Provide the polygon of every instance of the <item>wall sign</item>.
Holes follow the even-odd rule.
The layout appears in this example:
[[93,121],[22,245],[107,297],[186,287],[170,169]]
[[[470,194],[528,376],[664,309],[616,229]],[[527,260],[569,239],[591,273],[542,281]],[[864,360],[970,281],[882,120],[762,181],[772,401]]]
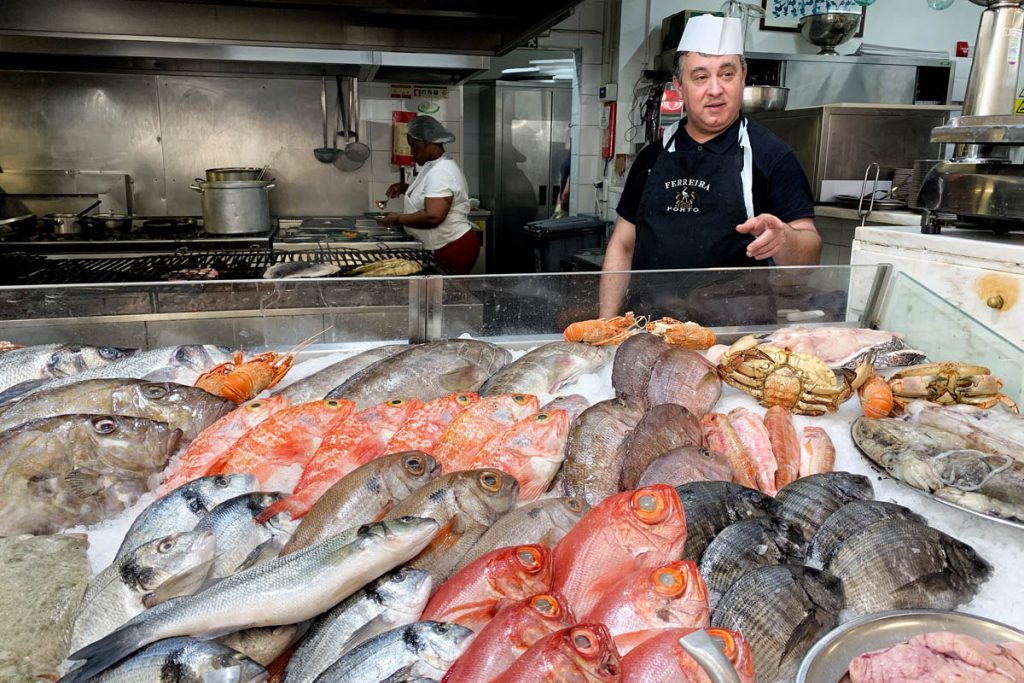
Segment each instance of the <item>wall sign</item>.
[[390,98],[395,99],[427,99],[431,100],[444,99],[448,98],[448,87],[444,86],[428,86],[395,84],[390,84]]
[[808,15],[825,13],[830,11],[861,12],[861,22],[857,32],[853,37],[862,37],[864,29],[864,18],[866,14],[866,7],[862,7],[854,0],[761,0],[761,4],[765,12],[760,21],[761,30],[799,32],[798,24],[801,18]]

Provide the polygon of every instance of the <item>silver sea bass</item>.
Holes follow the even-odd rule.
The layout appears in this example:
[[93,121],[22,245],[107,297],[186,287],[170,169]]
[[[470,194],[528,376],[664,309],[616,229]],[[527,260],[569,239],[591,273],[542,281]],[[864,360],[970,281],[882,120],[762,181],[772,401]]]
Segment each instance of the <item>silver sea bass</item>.
[[374,578],[415,557],[437,533],[439,526],[433,519],[406,517],[401,519],[361,526],[354,538],[341,534],[296,553],[269,561],[229,577],[197,594],[157,605],[101,640],[72,654],[69,658],[87,660],[67,683],[85,681],[141,647],[161,639],[186,635],[201,637],[257,627],[296,623],[313,617],[335,605]]
[[45,344],[16,349],[0,354],[0,403],[5,402],[48,381],[69,377],[120,360],[137,353],[137,349],[69,344]]
[[[173,681],[177,683],[262,683],[268,680],[268,673],[263,666],[243,655],[219,643],[182,637],[163,640],[147,647],[99,675],[89,680],[93,683],[140,683],[148,681]],[[62,681],[71,679],[75,672],[70,672]]]
[[279,550],[287,543],[298,524],[288,513],[280,513],[261,523],[257,523],[256,518],[269,506],[286,495],[279,493],[254,492],[234,497],[216,506],[201,519],[195,527],[196,531],[208,530],[215,535],[217,552],[208,578],[212,581],[233,574],[250,561],[255,565],[258,558],[269,559],[277,556]]

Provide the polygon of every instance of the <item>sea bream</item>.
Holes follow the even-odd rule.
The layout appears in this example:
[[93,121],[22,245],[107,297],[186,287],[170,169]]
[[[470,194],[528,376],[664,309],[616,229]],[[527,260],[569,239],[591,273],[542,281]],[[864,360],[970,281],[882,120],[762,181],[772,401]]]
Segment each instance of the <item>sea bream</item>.
[[0,403],[4,403],[46,382],[67,377],[120,360],[136,353],[138,349],[68,344],[45,344],[25,347],[5,352],[0,356]]
[[[160,641],[146,647],[102,673],[89,679],[93,683],[135,683],[141,681],[177,681],[181,682],[220,681],[230,681],[234,683],[262,683],[268,680],[268,674],[264,667],[247,657],[224,645],[211,641],[180,637]],[[65,678],[73,676],[75,672],[70,672]]]
[[207,578],[212,581],[228,576],[240,570],[277,556],[284,545],[288,542],[298,523],[285,514],[274,515],[258,521],[270,505],[282,498],[281,493],[253,492],[233,497],[217,505],[200,519],[194,530],[198,532],[208,531],[215,536],[217,553]]
[[873,498],[873,489],[868,477],[845,472],[833,472],[807,476],[792,482],[779,491],[774,500],[779,504],[776,515],[791,525],[800,529],[805,539],[812,538],[824,521],[833,513],[852,500],[865,500]]
[[682,553],[682,558],[700,561],[707,547],[718,533],[736,521],[778,514],[779,504],[772,498],[755,489],[744,487],[734,483],[722,481],[693,482],[675,487],[684,509],[687,532],[686,543]]
[[549,394],[557,392],[563,385],[573,382],[583,375],[597,372],[612,359],[614,352],[610,347],[599,347],[584,343],[559,341],[542,345],[530,351],[492,375],[480,389],[481,397],[507,393]]
[[854,500],[844,505],[825,520],[808,544],[806,553],[807,559],[823,566],[830,560],[835,551],[850,537],[869,525],[877,521],[894,518],[926,523],[923,517],[900,505],[881,501],[867,500]]
[[720,532],[707,547],[700,561],[700,574],[703,578],[711,595],[712,605],[740,578],[747,573],[761,567],[776,564],[799,564],[803,562],[805,541],[800,530],[775,517],[760,517],[733,523]]
[[636,488],[641,477],[649,465],[662,454],[674,449],[689,446],[701,446],[704,440],[699,420],[682,405],[668,403],[649,407],[625,443],[625,455],[622,461],[618,490],[630,490]]
[[581,413],[571,427],[566,446],[566,457],[562,470],[562,488],[565,494],[583,499],[590,505],[596,505],[609,496],[618,492],[621,473],[629,437],[645,413],[641,404],[616,398],[596,403]]
[[180,440],[181,431],[150,419],[108,415],[64,415],[30,421],[0,434],[0,536],[24,533],[44,534],[83,524],[93,524],[109,518],[134,504],[147,490],[150,477],[163,469]]

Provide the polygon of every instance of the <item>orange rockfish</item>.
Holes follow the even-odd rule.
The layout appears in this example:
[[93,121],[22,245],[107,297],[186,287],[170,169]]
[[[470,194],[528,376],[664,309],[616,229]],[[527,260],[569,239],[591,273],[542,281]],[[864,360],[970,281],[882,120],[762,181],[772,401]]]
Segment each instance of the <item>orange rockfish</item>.
[[478,632],[473,642],[448,671],[443,680],[453,683],[486,683],[509,667],[538,640],[556,631],[572,626],[576,621],[564,598],[553,592],[534,595],[504,608]]
[[675,561],[660,566],[653,570],[645,568],[627,574],[609,588],[590,612],[582,617],[581,621],[602,623],[607,626],[620,653],[624,655],[662,630],[668,628],[705,628],[710,626],[710,612],[707,588],[694,561]]
[[496,549],[473,561],[442,584],[424,609],[421,619],[458,623],[478,632],[502,607],[532,595],[550,590],[552,581],[551,553],[546,547],[539,545],[522,545]]
[[[326,399],[306,403],[278,412],[244,434],[210,470],[209,474],[244,473],[254,474],[260,481],[261,488],[267,489],[271,480],[280,470],[291,467],[297,469],[303,467],[319,446],[325,434],[349,417],[356,406],[352,401],[340,399]],[[296,470],[292,483],[300,475]]]
[[800,443],[793,423],[791,413],[781,406],[771,406],[762,418],[771,443],[771,448],[778,467],[775,476],[775,489],[780,489],[799,477]]
[[548,635],[536,642],[502,674],[493,679],[490,683],[550,683],[619,682],[621,673],[621,658],[605,626],[598,623],[583,623]]
[[446,429],[460,414],[479,400],[479,395],[475,393],[452,393],[424,403],[390,439],[385,449],[385,453],[393,453],[417,450],[432,455]]
[[610,496],[589,511],[571,531],[554,547],[554,589],[565,595],[576,614],[587,614],[597,603],[603,593],[615,582],[628,573],[645,567],[653,569],[664,563],[666,558],[680,557],[686,540],[686,521],[683,506],[674,488],[663,484],[656,484]]
[[735,431],[755,469],[757,488],[768,495],[773,496],[778,492],[775,483],[778,466],[772,450],[772,444],[762,418],[740,406],[730,411],[727,416],[728,421]]
[[565,457],[565,448],[571,421],[567,410],[554,410],[538,412],[520,421],[488,442],[477,454],[471,464],[470,468],[493,467],[515,476],[520,485],[519,503],[533,501],[546,490],[559,469]]
[[328,489],[352,471],[384,454],[386,444],[412,413],[423,405],[419,400],[408,401],[396,398],[385,401],[359,412],[337,425],[325,435],[319,447],[307,462],[291,496],[276,502],[265,510],[262,517],[269,518],[283,511],[288,511],[295,520],[305,515]]
[[[710,679],[701,666],[679,645],[679,640],[696,629],[665,629],[638,646],[621,659],[622,683],[712,683]],[[756,678],[752,655],[749,646],[740,634],[726,629],[710,628],[705,631],[716,641],[735,669],[741,683],[755,683]]]
[[736,431],[725,414],[719,413],[707,413],[701,419],[702,431],[709,450],[715,451],[725,457],[729,462],[733,472],[733,481],[748,488],[758,489],[757,472],[753,461]]
[[500,434],[517,422],[539,410],[539,403],[536,396],[528,394],[502,394],[481,399],[461,413],[448,427],[442,435],[433,455],[442,466],[444,472],[448,472],[471,469],[474,457],[491,439]]
[[191,442],[186,450],[167,474],[159,492],[161,496],[191,480],[207,475],[210,470],[244,434],[273,415],[292,406],[288,400],[280,395],[267,398],[255,399],[242,404],[201,432],[196,439]]

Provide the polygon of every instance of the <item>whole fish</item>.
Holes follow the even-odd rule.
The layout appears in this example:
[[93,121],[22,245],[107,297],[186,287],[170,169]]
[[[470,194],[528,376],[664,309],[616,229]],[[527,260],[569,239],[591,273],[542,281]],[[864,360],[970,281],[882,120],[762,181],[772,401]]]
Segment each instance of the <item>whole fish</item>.
[[807,426],[802,429],[800,443],[800,477],[830,472],[834,469],[836,452],[833,443],[825,430],[819,427]]
[[573,423],[586,409],[590,407],[590,403],[587,398],[579,394],[569,394],[562,396],[557,396],[541,407],[541,411],[566,410],[569,414]]
[[449,394],[425,403],[409,417],[409,418],[389,440],[385,449],[386,454],[408,451],[419,451],[429,454],[433,454],[445,430],[462,412],[479,401],[479,395],[474,392]]
[[[315,679],[319,683],[363,683],[368,681],[401,680],[410,675],[440,677],[466,649],[473,638],[473,632],[459,625],[430,621],[421,621],[392,629],[373,638],[345,654]],[[389,678],[399,673],[400,678]]]
[[546,681],[585,681],[598,683],[602,681],[619,681],[621,669],[619,654],[606,627],[599,623],[582,623],[557,631],[538,640],[502,674],[492,679],[492,683],[538,683]]
[[159,641],[146,647],[97,676],[89,679],[96,683],[135,683],[141,681],[155,681],[174,680],[183,683],[198,683],[206,681],[230,681],[234,683],[261,683],[268,679],[266,669],[255,661],[224,645],[215,642],[184,637]]
[[[695,629],[664,629],[622,657],[622,683],[678,683],[683,680],[689,683],[712,683],[702,666],[683,649],[679,642],[681,638],[692,633]],[[755,683],[756,679],[752,654],[746,640],[738,633],[724,629],[705,629],[711,638],[717,642],[737,673],[740,683]]]
[[440,475],[440,468],[435,460],[425,453],[409,452],[386,455],[369,462],[347,475],[324,493],[304,517],[289,541],[281,551],[283,555],[308,547],[346,529],[379,520],[399,502]]
[[757,680],[773,681],[789,679],[810,647],[837,624],[837,616],[843,606],[843,591],[839,580],[830,574],[806,567],[791,565],[772,565],[755,570],[741,577],[722,598],[712,614],[712,626],[741,633],[748,643],[753,654]]
[[143,544],[157,538],[180,532],[191,531],[206,514],[220,504],[237,496],[255,491],[257,483],[253,475],[217,475],[193,480],[147,506],[136,518],[126,533],[115,557],[119,559]]
[[476,455],[489,441],[499,435],[514,424],[539,410],[539,403],[536,396],[528,394],[502,394],[482,399],[459,414],[444,431],[433,454],[446,472],[471,469]]
[[730,464],[735,482],[747,488],[758,489],[757,470],[753,459],[725,414],[719,413],[706,413],[701,420],[703,433],[708,449],[724,456]]
[[293,261],[286,261],[269,266],[263,273],[263,279],[278,279],[313,278],[327,277],[340,271],[340,266],[327,262]]
[[584,343],[557,341],[537,347],[492,375],[479,390],[482,397],[508,393],[554,394],[564,385],[574,381],[583,375],[596,372],[613,358],[614,352],[611,348],[594,346]]
[[45,344],[25,347],[4,352],[0,357],[0,403],[4,403],[50,380],[68,377],[117,361],[137,353],[138,349],[68,344]]
[[289,511],[293,519],[301,519],[328,489],[352,471],[384,454],[386,444],[401,426],[423,404],[416,400],[396,399],[388,400],[359,412],[334,427],[326,433],[320,445],[305,465],[292,495],[272,505],[267,511],[268,515]]
[[768,434],[772,450],[777,466],[775,477],[775,487],[777,491],[800,476],[800,463],[801,453],[800,442],[789,411],[781,406],[771,406],[764,414],[763,421]]
[[77,382],[53,389],[41,390],[10,404],[0,415],[0,430],[6,430],[30,420],[66,414],[97,414],[144,418],[167,423],[173,429],[181,429],[184,441],[191,441],[208,426],[234,408],[233,403],[194,387],[169,383],[157,383],[134,379],[96,379]]
[[384,519],[393,519],[408,515],[428,517],[435,520],[441,528],[428,546],[410,565],[428,571],[432,577],[435,589],[447,580],[461,560],[489,527],[515,506],[519,487],[515,478],[498,470],[488,469],[454,472],[444,475],[427,484],[394,507]]
[[887,502],[870,500],[854,500],[845,504],[825,520],[807,545],[807,558],[823,566],[828,563],[834,553],[847,539],[872,523],[885,519],[898,519],[914,521],[924,524],[926,520],[921,516],[902,506]]
[[741,407],[737,407],[730,411],[727,417],[746,453],[754,467],[758,488],[766,494],[774,496],[777,492],[775,484],[777,465],[768,432],[759,416]]
[[72,652],[108,634],[150,606],[164,602],[171,598],[193,593],[200,587],[208,574],[214,556],[215,546],[213,534],[205,530],[177,533],[150,541],[138,547],[100,572],[88,585],[76,616],[70,646]]
[[255,492],[233,497],[217,505],[200,519],[194,531],[209,531],[216,539],[216,554],[208,577],[211,581],[231,575],[242,568],[276,556],[281,548],[287,543],[298,523],[283,515],[275,515],[265,520],[257,521],[268,507],[283,497],[278,493]]
[[799,564],[803,562],[805,542],[800,530],[775,517],[760,517],[736,522],[720,532],[708,546],[700,560],[700,572],[711,595],[713,605],[742,575],[761,567],[776,564]]
[[160,489],[162,495],[194,479],[208,475],[210,470],[244,434],[276,413],[291,407],[287,400],[276,396],[264,399],[255,399],[242,404],[205,429],[189,444],[187,448],[168,469]]
[[700,422],[683,405],[673,404],[663,404],[650,407],[635,428],[628,441],[620,475],[619,490],[627,490],[636,488],[640,478],[651,462],[667,451],[686,446],[701,446],[703,440]]
[[330,390],[342,384],[356,373],[379,361],[411,348],[408,344],[391,344],[372,348],[331,364],[312,374],[288,384],[277,390],[274,394],[284,397],[294,404],[303,403],[323,399]]
[[663,629],[670,628],[707,628],[710,624],[710,612],[708,600],[708,591],[695,563],[691,561],[676,561],[663,564],[655,569],[644,568],[624,575],[605,592],[595,607],[580,618],[582,622],[601,623],[608,627],[618,651],[624,655]]
[[852,500],[867,500],[873,498],[873,489],[867,477],[846,472],[832,472],[803,477],[789,484],[777,493],[775,499],[779,506],[776,515],[793,526],[799,527],[805,539],[809,539],[813,537],[823,522],[833,513]]
[[571,427],[566,448],[566,458],[563,468],[563,490],[566,495],[581,498],[591,505],[596,505],[608,497],[618,492],[619,480],[629,438],[644,414],[642,405],[617,398],[596,403],[581,414]]
[[519,506],[498,519],[480,538],[468,552],[456,568],[457,572],[472,561],[495,549],[510,546],[535,544],[547,547],[553,547],[567,534],[591,507],[580,499],[571,497],[552,497],[539,500]]
[[906,366],[925,362],[925,356],[922,352],[907,348],[900,335],[891,332],[861,328],[829,327],[808,328],[794,327],[775,330],[761,342],[787,348],[795,352],[814,355],[833,368],[853,368],[863,359],[870,355],[876,368]]
[[215,642],[228,647],[248,657],[262,666],[268,667],[279,657],[283,654],[303,636],[306,627],[302,624],[290,624],[277,626],[248,629],[239,631],[217,638]]
[[639,333],[631,336],[618,346],[613,363],[612,384],[618,398],[637,404],[643,408],[647,408],[648,385],[655,366],[661,355],[672,347],[655,335],[647,333]]
[[1003,411],[987,410],[968,405],[941,406],[922,400],[909,402],[906,411],[914,423],[939,429],[956,434],[964,438],[967,443],[967,447],[996,455],[1002,455],[1024,462],[1024,416]]
[[718,401],[722,392],[722,382],[715,366],[697,352],[676,348],[670,348],[662,353],[654,364],[647,387],[647,404],[651,406],[667,403],[675,403],[683,406],[698,419],[711,410]]
[[485,554],[455,574],[439,587],[423,611],[422,619],[458,623],[477,632],[505,605],[551,589],[552,575],[551,553],[546,547],[538,545],[522,545],[495,549]]
[[275,479],[281,480],[282,471],[291,468],[300,472],[293,472],[288,488],[293,487],[301,471],[329,431],[347,419],[354,412],[354,404],[349,400],[326,399],[302,404],[277,412],[248,431],[209,470],[214,474],[238,472],[255,474],[263,487],[269,489],[271,481]]
[[836,549],[826,567],[829,572],[841,579],[846,600],[846,606],[862,614],[891,610],[920,608],[950,610],[970,600],[992,573],[992,567],[969,546],[931,527],[914,521],[899,519],[885,519],[871,524],[847,539]]
[[493,467],[515,476],[520,485],[519,498],[521,502],[530,502],[546,491],[562,465],[570,424],[569,414],[562,409],[549,412],[541,411],[521,420],[483,446],[470,464],[470,468]]
[[179,442],[181,431],[149,419],[101,415],[64,415],[30,421],[0,434],[0,535],[6,536],[21,533],[51,533],[81,524],[94,524],[110,517],[133,505],[147,489],[149,478],[164,467]]
[[486,683],[509,667],[538,640],[552,633],[571,627],[577,621],[564,597],[559,596],[552,591],[531,596],[501,609],[495,617],[479,630],[471,645],[446,673],[443,680],[461,683]]
[[730,525],[738,521],[777,514],[778,506],[774,499],[754,489],[723,481],[695,482],[674,487],[685,509],[687,539],[682,554],[683,559],[700,561],[707,547],[715,536]]
[[576,614],[585,614],[591,610],[603,594],[614,582],[627,573],[644,567],[655,568],[667,557],[680,557],[686,541],[687,531],[683,504],[673,488],[663,485],[654,485],[610,496],[590,510],[576,526],[558,543],[553,552],[555,577],[553,588],[565,596]]
[[18,535],[0,539],[0,585],[5,587],[0,593],[0,610],[11,617],[0,621],[0,640],[4,656],[0,662],[0,681],[57,680],[59,667],[68,654],[68,643],[75,614],[90,576],[86,536],[57,534],[49,536]]
[[427,343],[405,350],[359,371],[327,394],[326,398],[342,398],[353,400],[360,411],[395,396],[424,401],[429,401],[449,393],[475,392],[488,378],[510,362],[511,356],[509,351],[486,342],[468,339],[458,339]]
[[431,581],[428,573],[413,568],[401,568],[380,577],[314,620],[302,642],[292,655],[287,667],[286,680],[290,683],[310,683],[339,658],[362,643],[392,629],[418,621],[430,595]]
[[637,483],[638,486],[660,483],[676,486],[696,481],[732,481],[732,468],[724,455],[692,444],[672,449],[661,454],[648,465]]
[[151,608],[101,640],[72,654],[70,658],[87,660],[66,683],[83,681],[107,668],[125,656],[154,641],[183,635],[204,636],[256,627],[296,623],[317,615],[349,596],[365,583],[414,557],[438,531],[438,524],[431,519],[406,518],[359,527],[354,540],[342,534],[297,553],[269,561],[233,575],[195,595],[180,598]]

